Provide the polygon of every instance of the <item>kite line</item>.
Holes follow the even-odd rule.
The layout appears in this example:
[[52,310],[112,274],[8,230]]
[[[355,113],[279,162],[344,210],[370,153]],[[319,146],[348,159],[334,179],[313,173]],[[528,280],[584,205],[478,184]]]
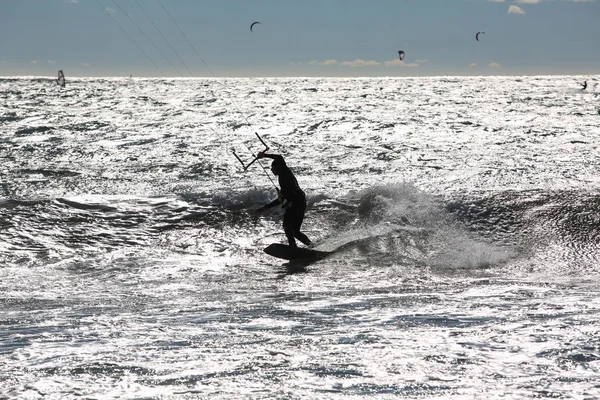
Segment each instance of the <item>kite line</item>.
[[[207,63],[164,5],[161,0],[156,0],[171,21],[213,78],[217,78]],[[103,7],[98,0],[95,1],[119,28],[142,53],[161,74],[165,78],[165,74],[135,40],[126,31],[108,9]],[[112,0],[115,5],[137,29],[168,62],[181,77],[183,75],[172,62],[160,49],[156,44],[131,17],[127,12],[117,4],[116,0]],[[180,61],[192,77],[193,73],[164,35],[161,30],[144,8],[137,0],[134,1]],[[232,150],[235,157],[242,165],[244,172],[257,161],[265,174],[274,186],[276,186],[265,167],[259,160],[258,156],[254,153],[246,141],[242,141],[245,146],[254,158],[246,165],[233,149]],[[266,151],[269,147],[260,136],[248,118],[231,95],[228,90],[223,90],[230,102],[240,114],[247,125],[253,130],[255,135],[264,146]],[[229,89],[226,84],[220,80],[215,81],[225,89]]]

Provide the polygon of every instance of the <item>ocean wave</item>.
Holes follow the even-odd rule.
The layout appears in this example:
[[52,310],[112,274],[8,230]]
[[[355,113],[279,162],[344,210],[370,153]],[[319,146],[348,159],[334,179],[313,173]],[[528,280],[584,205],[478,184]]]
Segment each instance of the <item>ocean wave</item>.
[[[308,196],[307,226],[317,244],[317,250],[335,251],[379,260],[385,264],[412,263],[442,269],[485,269],[504,264],[535,249],[560,245],[564,258],[578,264],[574,270],[581,270],[581,263],[589,264],[600,260],[598,213],[599,196],[587,193],[506,192],[487,197],[475,197],[451,200],[425,192],[408,183],[376,186],[350,192],[338,199],[319,192]],[[220,191],[216,193],[193,193],[177,196],[148,198],[132,196],[84,196],[31,201],[7,200],[0,203],[0,222],[4,229],[2,255],[6,257],[14,252],[36,258],[72,254],[82,248],[95,252],[150,245],[158,241],[166,248],[177,244],[163,239],[171,234],[176,241],[180,232],[196,231],[201,235],[219,231],[234,232],[260,241],[260,220],[267,221],[270,232],[282,234],[281,221],[283,210],[277,208],[259,218],[253,211],[273,198],[275,190],[267,187],[243,190]]]

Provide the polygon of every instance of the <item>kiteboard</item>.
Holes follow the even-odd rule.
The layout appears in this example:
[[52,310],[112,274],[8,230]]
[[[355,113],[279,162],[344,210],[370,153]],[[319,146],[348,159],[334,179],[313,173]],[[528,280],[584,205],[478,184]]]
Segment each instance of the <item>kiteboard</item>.
[[288,260],[317,260],[325,257],[331,253],[331,252],[315,250],[306,248],[300,248],[298,247],[294,248],[284,244],[274,243],[265,248],[264,252],[274,257],[283,259]]

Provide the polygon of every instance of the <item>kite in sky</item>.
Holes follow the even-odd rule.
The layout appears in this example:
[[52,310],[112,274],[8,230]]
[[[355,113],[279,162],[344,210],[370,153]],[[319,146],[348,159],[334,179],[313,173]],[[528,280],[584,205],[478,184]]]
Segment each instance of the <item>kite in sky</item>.
[[253,22],[250,26],[250,30],[252,33],[252,28],[253,30],[254,25],[258,24],[262,24],[260,22],[256,21],[257,22]]

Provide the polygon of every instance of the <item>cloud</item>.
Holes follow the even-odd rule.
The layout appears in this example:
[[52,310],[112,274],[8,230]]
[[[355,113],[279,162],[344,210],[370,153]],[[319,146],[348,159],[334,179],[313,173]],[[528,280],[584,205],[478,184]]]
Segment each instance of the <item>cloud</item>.
[[81,66],[86,67],[88,67],[92,65],[89,63],[81,63]]
[[56,61],[54,60],[48,60],[48,64],[55,65],[56,63]]
[[36,64],[39,62],[37,60],[34,60],[30,61],[30,64]]
[[416,60],[415,61],[415,62],[421,64],[429,62],[429,60],[427,59],[418,59]]
[[472,63],[468,66],[471,67],[476,67],[479,65],[476,63]]
[[423,63],[429,62],[427,59],[417,60],[413,63],[406,63],[398,59],[382,62],[374,60],[366,60],[358,59],[351,61],[345,61],[339,62],[335,59],[329,59],[322,61],[316,60],[312,60],[307,63],[308,65],[329,66],[338,66],[354,68],[373,67],[384,65],[386,67],[406,67],[410,68],[419,67]]
[[116,10],[113,9],[109,7],[106,7],[105,10],[105,12],[113,14],[116,14]]
[[494,68],[500,68],[501,66],[500,64],[496,62],[493,62],[489,64],[489,67]]
[[395,60],[384,62],[384,66],[389,67],[410,67],[415,68],[413,67],[418,67],[421,65],[418,63],[405,63],[405,62],[398,59],[393,59]]
[[353,61],[345,61],[340,63],[341,66],[346,66],[354,68],[366,67],[375,66],[381,65],[381,63],[377,61],[373,60],[366,61],[361,59],[357,59]]
[[[542,2],[550,1],[552,0],[512,0],[513,2],[523,4],[538,4]],[[597,1],[595,0],[563,0],[563,1],[579,3],[591,3]],[[504,3],[507,0],[487,0],[490,2]]]
[[73,4],[78,4],[79,0],[70,0],[70,3]]
[[313,60],[307,63],[310,65],[322,65],[326,66],[337,65],[338,63],[338,61],[334,59],[327,59],[329,60],[321,61]]
[[511,14],[525,14],[525,12],[519,7],[514,5],[510,5],[512,6],[509,6],[508,13]]

